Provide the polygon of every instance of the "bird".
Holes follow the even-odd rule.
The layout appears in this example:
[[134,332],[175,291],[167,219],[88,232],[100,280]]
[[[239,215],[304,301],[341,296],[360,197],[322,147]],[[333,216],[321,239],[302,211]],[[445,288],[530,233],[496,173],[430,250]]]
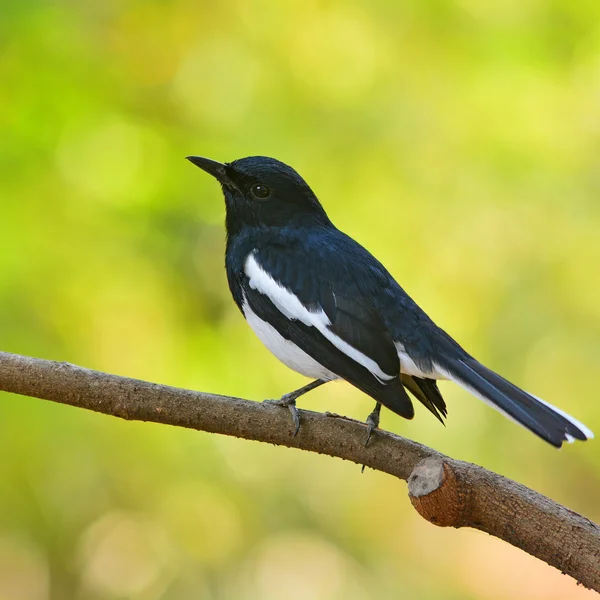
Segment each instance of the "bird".
[[447,407],[438,387],[438,380],[451,380],[558,449],[563,443],[593,438],[593,432],[566,412],[523,390],[479,362],[442,329],[436,325],[399,284],[379,260],[355,240],[335,227],[312,189],[293,168],[275,158],[252,156],[225,163],[199,156],[187,156],[189,161],[218,180],[224,194],[226,239],[225,262],[229,290],[246,321],[267,349],[288,367],[314,381],[271,402],[290,408],[297,435],[301,423],[295,400],[307,392],[333,379],[346,381],[377,401],[366,422],[368,429],[365,446],[379,425],[382,405],[403,418],[412,419],[415,411],[409,393],[443,423],[447,415]]

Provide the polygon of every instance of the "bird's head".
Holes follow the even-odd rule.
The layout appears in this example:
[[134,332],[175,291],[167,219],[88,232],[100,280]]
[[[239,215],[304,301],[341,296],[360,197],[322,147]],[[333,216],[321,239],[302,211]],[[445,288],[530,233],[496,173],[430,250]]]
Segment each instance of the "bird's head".
[[259,156],[248,157],[236,160],[230,163],[222,163],[198,156],[187,156],[188,160],[214,177],[220,182],[225,197],[228,229],[230,233],[244,226],[278,227],[293,223],[300,225],[329,224],[329,219],[315,195],[303,178],[292,168],[276,159]]

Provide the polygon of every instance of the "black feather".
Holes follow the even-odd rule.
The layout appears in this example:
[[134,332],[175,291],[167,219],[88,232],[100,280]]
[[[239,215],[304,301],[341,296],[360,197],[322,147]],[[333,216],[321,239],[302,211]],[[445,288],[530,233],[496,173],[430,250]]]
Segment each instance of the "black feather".
[[448,362],[447,367],[451,374],[466,387],[471,389],[528,429],[556,447],[560,447],[564,441],[568,441],[568,436],[580,440],[586,440],[588,436],[572,422],[551,408],[489,369],[474,359],[469,357]]
[[443,419],[447,416],[447,408],[435,381],[431,379],[421,378],[405,374],[401,374],[401,382],[411,393],[419,401],[429,410],[433,413],[436,418],[443,424],[445,424]]

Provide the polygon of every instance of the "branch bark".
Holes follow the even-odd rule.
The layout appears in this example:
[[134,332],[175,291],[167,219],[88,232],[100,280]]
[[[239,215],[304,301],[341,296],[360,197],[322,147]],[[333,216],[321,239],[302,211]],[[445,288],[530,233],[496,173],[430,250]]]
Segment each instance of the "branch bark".
[[364,448],[365,426],[351,419],[301,410],[302,429],[297,437],[291,437],[293,425],[288,410],[280,407],[235,398],[171,387],[86,369],[73,365],[0,352],[0,390],[70,405],[130,420],[150,421],[291,447],[349,460],[408,481],[410,501],[422,517],[439,526],[472,527],[502,539],[572,576],[584,586],[600,592],[600,527],[584,517],[522,485],[476,465],[453,459],[425,446],[393,434],[378,430],[368,447]]

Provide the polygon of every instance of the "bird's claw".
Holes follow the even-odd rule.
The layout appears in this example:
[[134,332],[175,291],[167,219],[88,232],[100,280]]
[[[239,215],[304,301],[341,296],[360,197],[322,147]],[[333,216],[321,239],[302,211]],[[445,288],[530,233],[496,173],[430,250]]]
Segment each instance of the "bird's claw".
[[264,403],[267,403],[288,408],[292,416],[293,421],[295,428],[292,437],[296,437],[300,429],[300,417],[299,412],[296,406],[296,398],[284,396],[280,399],[276,400],[264,400]]
[[292,438],[297,436],[300,428],[300,417],[299,412],[296,406],[296,402],[297,398],[314,389],[326,383],[326,381],[317,379],[299,389],[298,389],[283,396],[277,400],[265,400],[264,402],[273,404],[279,406],[286,406],[290,410],[295,428]]
[[366,439],[364,445],[366,447],[368,447],[369,442],[376,427],[375,425],[371,423],[367,423],[368,428],[367,429],[367,434]]
[[[366,440],[364,444],[365,448],[368,446],[369,442],[374,431],[379,426],[380,418],[381,405],[378,401],[373,411],[369,415],[366,420],[366,424],[368,428],[367,432],[367,436]],[[365,465],[363,464],[361,469],[361,473],[364,473]]]
[[374,431],[379,426],[381,405],[378,403],[373,411],[368,415],[366,422],[368,428],[366,440],[364,446],[367,447]]

